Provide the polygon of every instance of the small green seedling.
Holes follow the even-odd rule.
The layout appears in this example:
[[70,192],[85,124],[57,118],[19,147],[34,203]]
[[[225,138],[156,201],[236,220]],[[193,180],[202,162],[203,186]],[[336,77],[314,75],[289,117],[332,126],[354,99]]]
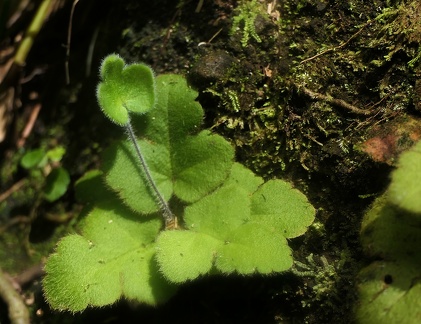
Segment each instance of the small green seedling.
[[222,137],[200,128],[203,118],[203,111],[196,99],[197,93],[189,87],[183,77],[176,75],[162,75],[154,78],[151,70],[143,64],[126,65],[118,55],[110,55],[103,61],[97,95],[102,110],[107,117],[125,129],[129,139],[116,142],[103,152],[103,168],[88,173],[76,183],[77,198],[89,205],[80,224],[80,233],[67,236],[59,242],[56,252],[49,257],[45,267],[46,275],[43,282],[46,298],[52,307],[60,310],[81,311],[90,306],[103,306],[113,303],[122,297],[153,305],[164,302],[174,294],[179,284],[207,274],[249,274],[256,273],[267,274],[289,270],[293,261],[286,239],[302,235],[314,219],[315,211],[304,195],[283,180],[271,180],[267,182],[243,166],[233,161],[234,151],[231,145]]
[[66,193],[70,180],[69,172],[64,168],[60,166],[53,166],[61,160],[65,152],[64,148],[59,146],[59,147],[54,148],[47,151],[41,148],[31,150],[25,153],[20,162],[21,166],[30,172],[30,177],[37,186],[41,182],[43,186],[43,198],[50,202],[56,201],[58,199]]
[[167,227],[176,226],[176,218],[172,213],[165,199],[158,188],[138,143],[130,119],[130,113],[144,113],[148,111],[153,107],[155,99],[155,82],[152,70],[144,64],[133,64],[126,67],[123,60],[117,55],[110,55],[104,60],[100,70],[102,80],[99,84],[97,90],[97,97],[101,108],[105,115],[113,122],[124,127],[135,150],[144,178],[143,184],[152,196],[159,207],[165,220]]

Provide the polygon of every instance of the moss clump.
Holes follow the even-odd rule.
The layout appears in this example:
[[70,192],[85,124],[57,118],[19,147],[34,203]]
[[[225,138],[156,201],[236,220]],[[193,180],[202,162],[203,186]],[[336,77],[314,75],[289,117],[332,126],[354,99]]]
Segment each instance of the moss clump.
[[262,5],[255,0],[250,1],[246,0],[241,2],[234,12],[233,22],[231,30],[231,34],[234,34],[241,30],[242,36],[241,41],[241,45],[245,48],[248,44],[250,38],[254,39],[256,42],[261,43],[261,39],[256,30],[256,20],[257,16],[261,13],[263,8]]

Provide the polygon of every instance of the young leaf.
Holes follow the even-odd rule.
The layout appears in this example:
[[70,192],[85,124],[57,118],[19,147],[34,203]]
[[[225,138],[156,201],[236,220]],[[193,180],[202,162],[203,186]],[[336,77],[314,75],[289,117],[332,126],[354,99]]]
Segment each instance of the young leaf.
[[[203,113],[201,107],[194,99],[197,94],[187,86],[185,79],[176,75],[165,75],[157,78],[157,95],[155,108],[145,116],[146,121],[137,119],[133,121],[135,127],[137,123],[145,128],[141,139],[137,141],[149,168],[152,176],[162,196],[167,200],[173,195],[186,202],[196,201],[215,189],[226,179],[233,162],[234,151],[230,144],[220,136],[212,134],[208,131],[203,131],[196,135],[191,135],[201,123]],[[133,146],[127,142],[121,142],[112,146],[103,153],[105,181],[111,188],[115,190],[128,206],[134,210],[147,214],[157,211],[159,207],[149,185],[144,179],[144,172],[138,165]]]
[[126,125],[129,121],[129,112],[140,113],[144,113],[153,107],[155,98],[154,76],[152,70],[147,66],[143,64],[136,64],[126,65],[122,58],[115,54],[111,54],[103,60],[100,70],[100,76],[102,80],[97,87],[97,96],[99,104],[103,112],[110,120],[119,125]]
[[52,170],[48,175],[46,179],[46,186],[44,190],[44,196],[47,201],[52,202],[60,198],[67,190],[68,186],[70,182],[70,178],[69,174],[67,170],[61,167]]
[[58,162],[62,159],[66,152],[66,149],[62,146],[58,146],[54,148],[47,151],[46,156],[49,157],[47,158],[53,162]]
[[115,202],[102,202],[84,219],[82,235],[70,235],[60,241],[55,253],[49,257],[45,266],[46,274],[43,284],[47,300],[53,308],[61,310],[69,310],[73,312],[81,311],[89,306],[102,306],[113,303],[122,297],[153,305],[166,300],[174,293],[175,288],[162,278],[156,267],[153,257],[155,252],[154,240],[161,226],[161,222],[157,219],[148,219],[140,222],[137,216],[122,206],[116,206]]
[[42,149],[41,148],[37,149],[31,150],[25,153],[20,162],[21,166],[26,169],[31,169],[31,168],[43,166],[47,161],[46,152]]

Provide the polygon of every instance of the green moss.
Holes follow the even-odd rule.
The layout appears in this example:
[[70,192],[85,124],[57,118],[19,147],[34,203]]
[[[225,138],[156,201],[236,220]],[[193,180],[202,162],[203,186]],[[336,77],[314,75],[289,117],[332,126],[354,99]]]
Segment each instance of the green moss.
[[[417,1],[399,3],[396,7],[386,7],[375,19],[380,25],[378,36],[371,41],[370,46],[379,48],[383,47],[389,52],[384,57],[384,63],[391,60],[393,56],[400,52],[404,52],[408,57],[408,66],[415,69],[421,56],[421,23],[419,19],[413,19],[421,14],[421,4]],[[400,38],[396,42],[395,35],[400,35]]]
[[333,300],[340,298],[342,293],[338,286],[338,282],[346,275],[345,263],[349,260],[349,255],[345,252],[337,259],[329,261],[323,254],[319,259],[312,254],[311,254],[305,258],[305,262],[294,261],[293,273],[298,276],[311,280],[311,284],[307,285],[307,294],[306,298],[302,300],[302,307],[309,308],[322,306],[329,307],[335,307]]
[[255,23],[257,16],[262,13],[262,5],[255,0],[244,0],[246,1],[241,1],[235,11],[235,14],[233,18],[233,23],[231,29],[231,35],[241,31],[242,36],[241,41],[241,46],[246,47],[251,37],[253,39],[259,43],[262,41],[256,30]]

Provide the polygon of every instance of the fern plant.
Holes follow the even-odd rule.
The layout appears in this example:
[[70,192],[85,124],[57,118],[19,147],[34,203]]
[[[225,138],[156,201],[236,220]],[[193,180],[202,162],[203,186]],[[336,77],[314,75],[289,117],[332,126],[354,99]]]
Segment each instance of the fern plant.
[[103,113],[113,122],[123,127],[128,136],[127,140],[117,141],[104,152],[102,169],[89,172],[75,184],[78,197],[88,205],[80,224],[80,233],[69,235],[60,241],[55,252],[49,257],[45,267],[46,273],[43,283],[46,298],[52,307],[60,310],[81,311],[90,306],[103,306],[113,303],[122,297],[153,305],[164,302],[174,294],[179,284],[211,273],[266,274],[286,271],[292,266],[293,261],[287,239],[303,234],[314,219],[314,209],[303,194],[284,181],[275,179],[265,182],[251,171],[234,161],[234,149],[223,137],[200,129],[204,113],[196,99],[197,93],[188,86],[185,79],[178,75],[162,75],[155,78],[150,68],[142,64],[126,65],[118,55],[113,54],[104,59],[100,70],[101,80],[96,94]]

